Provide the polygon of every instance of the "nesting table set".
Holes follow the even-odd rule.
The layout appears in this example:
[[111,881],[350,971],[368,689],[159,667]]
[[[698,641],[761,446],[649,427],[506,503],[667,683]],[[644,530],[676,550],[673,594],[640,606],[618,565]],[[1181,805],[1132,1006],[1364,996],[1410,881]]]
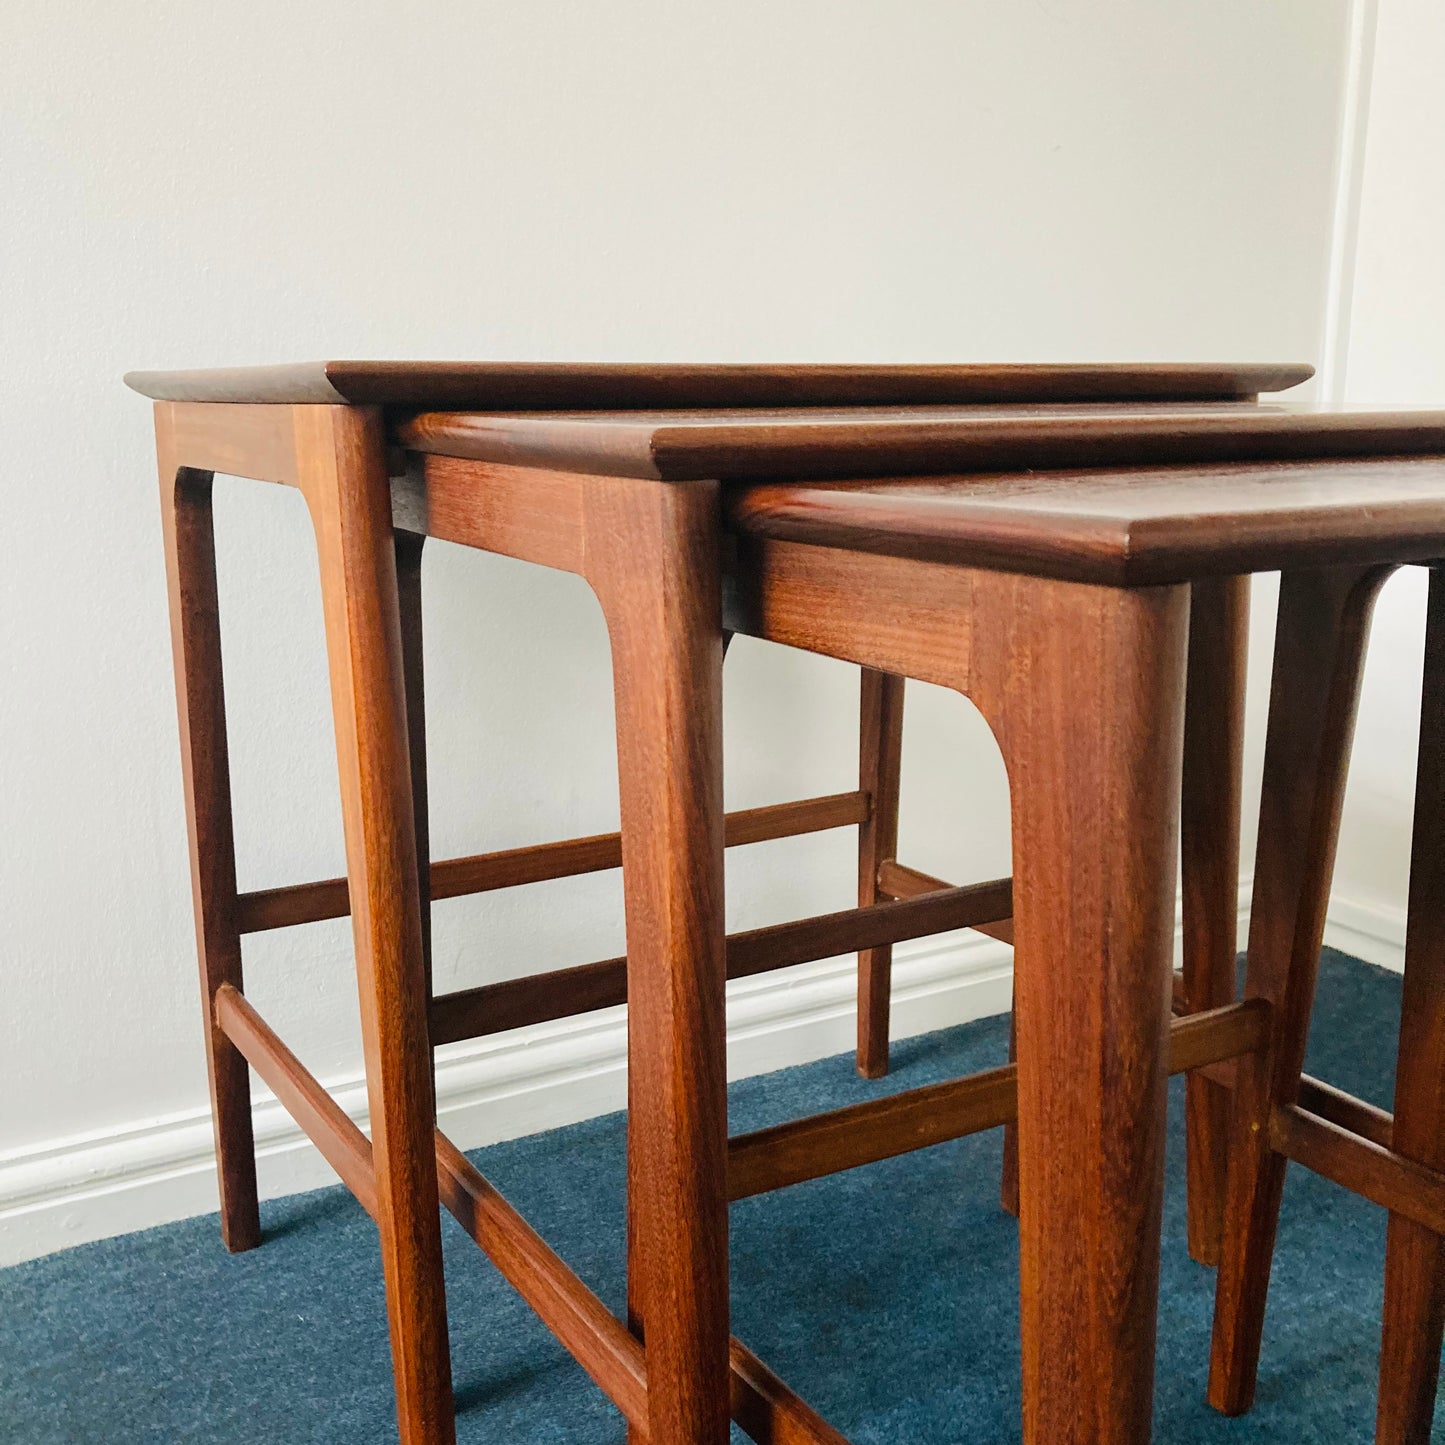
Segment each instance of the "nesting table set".
[[[438,1445],[454,1438],[438,1204],[450,1210],[625,1416],[631,1441],[722,1445],[730,1416],[763,1445],[819,1445],[844,1439],[728,1331],[728,1202],[997,1126],[1013,1126],[1020,1238],[1024,1438],[1031,1445],[1136,1445],[1150,1438],[1168,1074],[1189,1072],[1190,1250],[1220,1268],[1209,1398],[1228,1414],[1251,1403],[1283,1171],[1292,1158],[1391,1210],[1379,1439],[1427,1440],[1445,1306],[1439,1246],[1445,1217],[1445,597],[1437,573],[1432,591],[1400,1077],[1394,1118],[1301,1073],[1370,604],[1393,567],[1445,558],[1445,413],[1317,413],[1257,401],[1307,378],[1309,368],[1244,366],[600,366],[335,362],[128,378],[155,408],[205,1018],[226,1244],[239,1251],[260,1242],[248,1068],[270,1085],[375,1220],[380,1234],[402,1441]],[[428,856],[419,558],[429,536],[580,574],[600,601],[613,654],[621,833],[438,862]],[[308,504],[318,547],[346,842],[347,878],[240,894],[234,861],[210,494],[215,472],[298,487]],[[891,944],[958,927],[983,927],[1015,942],[1015,1064],[728,1139],[723,994],[726,979],[860,950],[860,1069],[885,1070]],[[612,1314],[434,1124],[433,1046],[623,1003],[628,1005],[628,1320]],[[823,654],[865,669],[858,791],[724,816],[720,698],[725,639],[736,632]],[[895,858],[903,678],[932,681],[970,697],[995,732],[1010,777],[1014,876],[956,888]],[[626,905],[627,957],[438,996],[430,986],[430,900],[621,865]],[[240,963],[245,933],[351,913],[372,1125],[368,1140],[246,1000]],[[723,848],[840,825],[859,828],[860,908],[725,937]],[[1234,976],[1242,675],[1248,574],[1282,570],[1247,981],[1237,1000]],[[1183,813],[1185,976],[1172,974],[1176,846]]]

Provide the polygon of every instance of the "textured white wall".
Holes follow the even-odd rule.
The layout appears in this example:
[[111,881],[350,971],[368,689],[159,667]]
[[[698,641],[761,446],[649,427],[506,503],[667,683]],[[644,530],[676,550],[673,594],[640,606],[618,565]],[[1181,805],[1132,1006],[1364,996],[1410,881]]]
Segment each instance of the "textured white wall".
[[[1350,402],[1445,406],[1445,86],[1445,10],[1434,0],[1379,0],[1360,193],[1359,227],[1353,272],[1345,389]],[[1331,908],[1338,942],[1367,953],[1375,937],[1377,961],[1397,964],[1403,938],[1416,755],[1426,573],[1410,568],[1393,577],[1382,593],[1372,631]]]
[[[0,862],[0,1153],[25,1162],[76,1133],[122,1131],[205,1102],[149,411],[118,382],[123,369],[345,356],[844,360],[1315,359],[1319,348],[1346,28],[1344,0],[979,3],[571,3],[398,4],[291,0],[8,0],[0,9],[0,388],[7,465],[0,754],[6,832]],[[597,609],[577,581],[438,546],[426,566],[436,855],[607,829],[615,812],[608,670]],[[257,887],[337,872],[342,861],[313,552],[296,496],[222,481],[218,509],[241,881]],[[856,682],[849,669],[743,641],[728,665],[728,797],[737,806],[850,786]],[[913,688],[903,834],[910,860],[962,880],[1006,871],[1005,796],[997,751],[961,701]],[[473,982],[616,951],[621,937],[617,879],[609,876],[437,908],[439,982]],[[322,1075],[356,1067],[346,924],[263,937],[247,950],[251,991]],[[731,914],[742,925],[851,901],[850,836],[759,847],[733,860]]]

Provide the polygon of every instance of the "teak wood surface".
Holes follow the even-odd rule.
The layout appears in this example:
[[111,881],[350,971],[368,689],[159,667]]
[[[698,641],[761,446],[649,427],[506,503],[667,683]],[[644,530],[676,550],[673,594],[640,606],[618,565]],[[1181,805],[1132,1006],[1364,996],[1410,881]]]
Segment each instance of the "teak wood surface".
[[[724,984],[733,950],[722,934],[720,675],[724,628],[826,653],[890,677],[930,680],[971,696],[995,730],[1012,782],[1018,1062],[1010,1072],[1019,1127],[1024,1433],[1027,1443],[1144,1442],[1150,1433],[1166,1078],[1170,1066],[1174,841],[1179,812],[1191,588],[1267,565],[1286,565],[1280,635],[1305,658],[1351,655],[1364,591],[1381,566],[1445,551],[1445,422],[1439,417],[1311,418],[1219,399],[1223,383],[1136,368],[1132,392],[1111,396],[1101,374],[930,375],[928,386],[1033,386],[1027,397],[929,395],[926,402],[972,415],[627,419],[409,415],[459,400],[404,392],[418,374],[323,368],[136,382],[186,399],[157,406],[202,961],[223,1187],[236,1248],[250,1244],[244,1057],[258,1063],[375,1206],[387,1279],[401,1434],[407,1445],[453,1438],[436,1205],[444,1198],[495,1258],[624,1411],[633,1437],[676,1445],[723,1445],[730,1412],[764,1441],[839,1439],[728,1335]],[[598,596],[611,635],[618,720],[629,1005],[629,1323],[613,1320],[433,1129],[429,1026],[449,1005],[429,998],[424,900],[438,876],[425,851],[424,754],[407,737],[421,715],[412,549],[396,532],[440,537],[582,574]],[[214,470],[298,486],[308,499],[321,559],[353,917],[373,1124],[369,1160],[240,991],[241,904],[233,875],[206,487]],[[1302,839],[1283,813],[1269,846],[1278,879],[1254,925],[1264,943],[1247,1000],[1199,1034],[1183,1068],[1237,1056],[1234,1118],[1264,1140],[1233,1151],[1222,1281],[1266,1275],[1273,1150],[1340,1127],[1279,1096],[1308,992],[1295,981],[1310,937],[1332,791]],[[586,375],[592,393],[553,406],[766,405],[798,401],[746,391],[736,375]],[[943,456],[983,471],[1032,447],[1059,472],[803,486],[736,482],[756,475],[855,477]],[[878,948],[897,933],[882,901],[845,923],[811,919],[758,942],[760,967],[807,946]],[[1347,736],[1349,685],[1328,682],[1290,760],[1271,730],[1279,797]],[[813,406],[902,404],[877,378],[762,369],[758,386],[804,387]],[[1371,1188],[1409,1220],[1436,1222],[1429,1168],[1382,1151]],[[942,889],[886,857],[886,815],[871,847],[876,892],[941,907]],[[886,794],[896,716],[865,698],[866,782]],[[1227,1364],[1246,1357],[1256,1283],[1239,1322],[1223,1326]],[[868,1115],[831,1160],[839,1168],[867,1157]],[[1229,608],[1214,639],[1196,639],[1228,680]],[[1264,382],[1235,370],[1229,397],[1251,396]],[[1295,1099],[1332,1107],[1295,1069]],[[724,588],[724,515],[738,536]],[[1002,399],[1028,401],[1011,420],[985,414]],[[1122,476],[1097,470],[1114,455],[1136,463]],[[441,369],[427,384],[478,385]],[[547,379],[575,387],[587,367]],[[667,394],[606,391],[644,383]]]

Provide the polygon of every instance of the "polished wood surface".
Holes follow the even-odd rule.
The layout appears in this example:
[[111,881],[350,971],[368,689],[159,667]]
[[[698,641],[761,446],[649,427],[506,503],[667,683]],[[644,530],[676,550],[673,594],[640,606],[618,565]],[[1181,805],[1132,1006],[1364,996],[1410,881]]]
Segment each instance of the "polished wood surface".
[[376,1183],[378,1228],[385,1281],[402,1445],[450,1445],[454,1430],[435,1161],[431,1138],[434,1104],[426,1005],[426,983],[396,567],[382,424],[377,413],[336,407],[298,408],[295,423],[297,467],[317,538],[341,791]]
[[[896,856],[903,733],[904,678],[863,668],[860,685],[859,789],[871,799],[870,815],[858,831],[858,901],[860,908],[877,904],[881,895],[879,874],[882,863]],[[892,946],[887,944],[859,952],[856,1067],[862,1077],[879,1078],[888,1071]]]
[[[456,1220],[644,1438],[648,1437],[646,1364],[642,1345],[445,1135],[435,1132],[439,1196]],[[217,1019],[285,1105],[366,1210],[374,1216],[377,1208],[372,1144],[243,996],[228,984],[217,995]],[[729,1344],[732,1414],[760,1445],[846,1445],[846,1441],[734,1337]]]
[[916,407],[539,413],[424,413],[399,423],[395,437],[405,449],[482,461],[673,481],[697,479],[841,479],[981,473],[1037,468],[1149,466],[1445,452],[1445,416],[1438,412],[1321,411],[1241,404],[1164,403]]
[[[353,911],[374,1144],[366,1144],[241,996],[239,975],[205,974],[215,1044],[253,1058],[374,1209],[381,1239],[404,1445],[447,1445],[451,1432],[437,1190],[495,1244],[503,1269],[623,1406],[634,1442],[723,1445],[730,1411],[768,1440],[835,1441],[834,1433],[728,1336],[724,977],[862,948],[966,919],[1017,939],[1019,1062],[1009,1073],[1018,1122],[1025,1445],[1142,1445],[1150,1433],[1166,1072],[1180,1066],[1235,1089],[1230,1197],[1247,1200],[1247,1226],[1226,1239],[1216,1344],[1237,1376],[1268,1272],[1271,1171],[1292,1156],[1387,1204],[1403,1221],[1434,1226],[1445,1175],[1400,1151],[1394,1121],[1300,1075],[1294,1053],[1304,1027],[1367,598],[1387,563],[1433,556],[1445,533],[1445,433],[1439,416],[1317,417],[1229,400],[998,404],[998,396],[904,411],[821,401],[810,410],[640,414],[599,393],[568,416],[421,415],[315,400],[270,406],[233,389],[156,409],[172,481],[218,470],[301,487],[317,527],[347,839],[348,878],[242,898],[210,889],[221,948],[237,947],[242,923]],[[954,891],[898,862],[878,828],[859,887],[911,897],[723,938],[719,664],[725,627],[837,657],[884,675],[930,680],[971,697],[995,731],[1011,780],[1016,878]],[[426,859],[418,543],[394,540],[396,527],[578,572],[600,599],[613,650],[622,810],[620,835],[428,865]],[[617,999],[629,1000],[628,1320],[608,1316],[520,1218],[434,1134],[428,1046],[452,1028]],[[1172,1025],[1170,943],[1190,586],[1286,558],[1278,674],[1293,697],[1272,722],[1250,997]],[[623,859],[629,956],[496,992],[428,1001],[424,894],[612,866]],[[849,1129],[806,1119],[733,1151],[780,1181],[790,1150],[812,1151],[808,1168],[843,1167],[898,1145],[950,1115],[917,1098],[868,1106]],[[202,604],[190,658],[209,806],[230,813],[211,762],[224,717]],[[207,547],[175,546],[175,595],[206,601]],[[971,457],[973,474],[850,481],[930,456]],[[887,784],[883,746],[840,811],[866,824]],[[953,1122],[977,1123],[997,1079],[949,1085]],[[1233,696],[1228,615],[1205,663],[1223,705]],[[1048,470],[1050,457],[1096,461],[1130,457],[1127,470]],[[1225,827],[1228,798],[1198,812],[1205,830]],[[836,481],[724,485],[778,474]],[[1218,982],[1218,935],[1204,949]],[[1030,465],[1026,477],[983,469]]]
[[523,410],[915,404],[1244,399],[1297,386],[1314,374],[1307,364],[965,364],[945,365],[558,363],[342,361],[193,371],[133,372],[124,378],[130,387],[156,400],[262,404],[359,404],[432,409]]
[[1239,1066],[1210,1368],[1209,1401],[1224,1414],[1241,1414],[1253,1401],[1271,1263],[1286,1161],[1270,1144],[1270,1123],[1275,1109],[1296,1105],[1311,1013],[1369,618],[1378,589],[1389,568],[1354,567],[1286,573],[1281,582],[1254,880],[1245,996],[1270,1002],[1273,1022],[1267,1049]]
[[[430,837],[426,725],[425,718],[425,676],[422,589],[422,558],[426,537],[399,529],[394,531],[394,546],[412,802],[424,975],[428,1000],[433,992]],[[243,901],[240,908],[244,919],[247,909]],[[349,888],[345,911],[349,912]]]
[[174,666],[198,960],[220,1198],[222,1240],[233,1253],[253,1248],[261,1241],[249,1075],[246,1062],[218,1024],[214,1003],[222,987],[242,987],[242,956],[229,771],[212,508],[213,474],[182,465],[171,416],[157,414],[157,446]]
[[[1445,1169],[1445,571],[1435,569],[1430,577],[1401,1015],[1391,1147],[1399,1156],[1437,1172]],[[1377,1445],[1427,1445],[1431,1434],[1445,1322],[1445,1219],[1444,1212],[1433,1226],[1393,1213],[1388,1226]]]
[[588,574],[607,621],[613,663],[627,941],[629,1285],[629,1319],[643,1331],[649,1383],[648,1435],[658,1445],[726,1445],[729,1419],[727,1141],[721,695],[722,633],[716,485],[704,482],[669,489],[638,482],[596,489],[589,495]]
[[[1186,1013],[1212,1009],[1232,1001],[1236,994],[1245,693],[1249,619],[1250,578],[1199,579],[1192,584],[1182,769],[1181,840],[1183,1000]],[[1203,1073],[1192,1073],[1186,1083],[1187,1228],[1189,1252],[1197,1262],[1217,1265],[1223,1226],[1232,1106],[1229,1091]]]
[[[621,835],[612,833],[438,861],[430,866],[430,899],[441,900],[621,867]],[[732,847],[858,824],[868,816],[868,803],[863,794],[850,792],[744,810],[726,816],[725,844]],[[345,916],[350,912],[348,883],[345,877],[241,893],[237,900],[238,926],[241,933],[263,931]]]
[[216,992],[215,1022],[288,1111],[369,1215],[379,1217],[371,1145],[336,1103],[234,985],[226,983]]
[[[868,950],[961,927],[985,927],[1012,915],[1012,881],[1005,879],[954,889],[944,889],[904,901],[895,901],[762,927],[726,938],[727,977],[737,979],[834,956],[852,949]],[[431,1005],[432,1033],[436,1043],[452,1042],[623,1004],[629,999],[627,958],[616,958],[461,990],[435,999]]]
[[[1017,1064],[1011,1063],[996,1069],[912,1090],[732,1138],[729,1153],[729,1186],[732,1199],[748,1197],[917,1150],[1012,1122],[1017,1116]],[[1260,1048],[1267,1031],[1267,1009],[1256,999],[1175,1019],[1169,1041],[1169,1073],[1192,1070]]]
[[1121,1445],[1150,1438],[1162,1198],[1174,877],[1187,594],[1182,588],[1119,592],[1010,577],[1005,595],[982,616],[974,660],[978,703],[997,734],[1012,781],[1024,1437],[1032,1445]]
[[[843,485],[764,485],[737,489],[730,501],[731,522],[746,534],[970,566],[987,566],[1114,585],[1145,585],[1357,560],[1428,560],[1445,553],[1445,420],[1443,415],[1426,442],[1442,456],[1376,457],[1358,460],[1254,462],[1125,470],[1042,472]],[[1370,445],[1381,453],[1407,438],[1377,436]]]

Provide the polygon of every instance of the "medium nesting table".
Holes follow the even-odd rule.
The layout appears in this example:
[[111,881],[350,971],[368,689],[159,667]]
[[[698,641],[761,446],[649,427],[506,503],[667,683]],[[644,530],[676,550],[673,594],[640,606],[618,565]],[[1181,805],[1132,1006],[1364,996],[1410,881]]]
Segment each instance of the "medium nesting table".
[[[1445,460],[1445,421],[1434,415],[1321,416],[1256,405],[1253,394],[1300,379],[1293,368],[588,368],[329,363],[320,366],[131,377],[154,398],[223,1209],[233,1248],[257,1242],[245,1069],[248,1061],[287,1105],[380,1226],[402,1440],[445,1443],[453,1434],[437,1206],[439,1196],[619,1408],[638,1442],[721,1445],[730,1413],[758,1441],[835,1442],[842,1438],[727,1333],[727,1201],[1018,1119],[1025,1439],[1032,1445],[1149,1439],[1167,1074],[1274,1049],[1272,1000],[1257,996],[1170,1021],[1174,857],[1190,586],[1284,566],[1290,625],[1316,638],[1297,668],[1302,729],[1327,725],[1317,706],[1349,644],[1352,603],[1361,569],[1445,555]],[[597,594],[612,640],[628,957],[432,1000],[427,969],[426,901],[451,865],[427,862],[415,558],[428,535],[582,574]],[[727,940],[723,933],[720,684],[724,632],[740,631],[965,692],[994,727],[1011,778],[1014,884],[940,890]],[[214,472],[296,485],[308,501],[319,550],[346,839],[348,880],[295,890],[293,917],[353,915],[371,1117],[368,1142],[245,1000],[230,816],[209,497]],[[1017,1066],[727,1140],[723,987],[728,977],[1009,915],[1017,942]],[[430,1044],[624,1001],[629,1005],[629,1321],[615,1319],[434,1125]],[[1314,923],[1278,831],[1270,912]]]

